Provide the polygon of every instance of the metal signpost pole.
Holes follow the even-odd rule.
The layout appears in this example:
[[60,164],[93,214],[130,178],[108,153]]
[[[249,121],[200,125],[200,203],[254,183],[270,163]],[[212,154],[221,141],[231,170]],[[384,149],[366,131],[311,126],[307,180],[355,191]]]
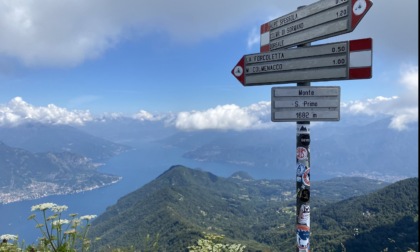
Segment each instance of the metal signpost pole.
[[303,251],[308,252],[310,251],[310,148],[310,121],[300,121],[296,123],[297,129],[296,160],[297,169],[296,172],[296,190],[297,194],[296,199],[296,230],[297,246],[296,251],[299,252]]
[[[297,121],[296,125],[296,185],[296,234],[297,244],[296,251],[310,251],[310,147],[310,121]],[[302,82],[297,84],[298,87],[307,87],[311,86],[311,82]],[[306,44],[298,45],[298,47],[305,47],[310,46],[311,42]],[[305,6],[303,6],[298,8],[299,9]]]
[[372,38],[367,38],[312,46],[310,42],[352,32],[373,4],[370,0],[320,0],[310,5],[298,7],[296,11],[283,16],[261,25],[260,40],[260,53],[244,55],[234,67],[231,72],[243,86],[263,85],[289,83],[297,83],[297,87],[272,88],[271,103],[271,118],[273,122],[296,122],[297,129],[296,138],[296,234],[297,241],[296,252],[310,252],[310,121],[338,121],[340,117],[340,87],[311,87],[311,82],[320,81],[366,79],[372,78]]

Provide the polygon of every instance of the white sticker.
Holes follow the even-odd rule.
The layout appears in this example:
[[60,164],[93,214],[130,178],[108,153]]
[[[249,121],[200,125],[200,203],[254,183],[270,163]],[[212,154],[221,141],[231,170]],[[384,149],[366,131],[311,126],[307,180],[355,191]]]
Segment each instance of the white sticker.
[[236,66],[234,69],[234,74],[237,78],[238,77],[242,76],[243,72],[243,68],[240,66]]
[[367,7],[366,0],[357,0],[353,6],[353,13],[358,16],[359,15],[363,14]]

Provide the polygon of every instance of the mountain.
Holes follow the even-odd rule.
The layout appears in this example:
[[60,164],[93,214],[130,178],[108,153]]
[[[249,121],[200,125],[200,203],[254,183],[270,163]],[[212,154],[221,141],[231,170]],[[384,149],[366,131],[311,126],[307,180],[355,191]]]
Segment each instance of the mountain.
[[0,203],[7,203],[52,195],[74,193],[93,189],[114,183],[122,179],[117,176],[98,172],[97,168],[112,157],[132,148],[125,145],[115,143],[92,135],[70,126],[62,125],[50,125],[38,123],[28,123],[15,126],[0,126],[0,171],[2,175],[0,179]]
[[[247,251],[288,251],[296,244],[295,227],[296,182],[288,180],[266,180],[254,179],[246,172],[238,172],[227,178],[220,177],[210,173],[178,165],[170,168],[154,180],[135,191],[123,197],[114,205],[107,208],[105,212],[93,221],[90,231],[90,238],[100,238],[94,245],[97,250],[107,247],[123,247],[131,245],[143,251],[148,237],[158,237],[159,251],[184,251],[202,237],[203,232],[226,235],[226,243],[240,243],[247,246]],[[394,225],[404,216],[416,217],[417,212],[409,212],[419,206],[416,193],[418,179],[409,179],[395,185],[371,179],[350,177],[344,177],[323,181],[311,181],[311,208],[314,215],[314,244],[321,239],[317,232],[334,237],[330,230],[337,231],[337,222],[321,222],[325,218],[332,218],[325,213],[335,213],[334,209],[339,209],[345,213],[340,206],[345,205],[348,212],[362,214],[358,209],[352,210],[351,202],[363,202],[368,205],[373,197],[386,196],[376,207],[389,205],[386,217],[388,225]],[[324,240],[314,247],[339,246],[341,241],[350,246],[351,242],[346,228],[345,234],[338,236],[344,240],[334,239],[329,245]],[[355,220],[353,224],[359,227],[359,235],[363,235],[384,224],[371,221],[369,230]],[[350,215],[348,219],[338,220],[340,225],[346,224],[353,232]],[[399,197],[400,187],[410,190],[404,197]],[[373,239],[373,243],[382,242]]]
[[135,146],[138,144],[142,144],[164,138],[168,137],[177,131],[175,128],[166,126],[162,121],[145,121],[124,117],[117,118],[105,118],[101,120],[96,120],[84,123],[86,124],[75,127],[84,132],[97,137],[109,140],[116,143],[131,146]]
[[0,142],[0,203],[10,203],[12,202],[43,197],[50,195],[65,194],[89,190],[104,186],[119,181],[120,177],[108,174],[100,173],[97,170],[98,164],[92,162],[89,158],[69,152],[64,152],[56,153],[52,152],[40,153],[33,153],[23,149],[11,147]]
[[[311,141],[310,145],[311,157],[312,180],[319,180],[342,176],[361,176],[384,181],[393,182],[406,178],[418,176],[418,124],[413,125],[408,129],[401,131],[388,128],[391,119],[382,119],[370,123],[354,125],[338,124],[336,127],[316,124],[311,127]],[[277,129],[251,130],[239,132],[202,131],[198,132],[182,132],[162,140],[165,144],[189,149],[185,152],[184,157],[203,162],[217,162],[240,166],[254,177],[263,178],[270,178],[274,177],[285,179],[295,165],[296,133],[295,127],[285,127]]]
[[[155,142],[166,147],[172,147],[184,151],[183,157],[211,166],[212,162],[224,165],[235,166],[239,170],[244,170],[255,178],[267,178],[290,179],[294,176],[289,170],[294,170],[296,150],[296,127],[294,123],[288,123],[276,124],[277,127],[254,130],[235,131],[231,130],[209,130],[187,131],[179,130],[162,121],[143,121],[122,117],[111,120],[107,118],[99,121],[93,121],[77,127],[81,131],[118,143],[133,146],[137,146]],[[345,116],[337,122],[311,122],[311,158],[312,180],[323,180],[340,176],[360,176],[389,182],[393,182],[406,178],[418,176],[418,122],[410,123],[406,129],[399,131],[389,127],[392,118],[381,116]]]
[[316,251],[322,248],[323,251],[339,251],[341,242],[347,251],[408,251],[411,249],[418,251],[419,246],[418,229],[418,190],[419,182],[418,178],[409,178],[395,183],[368,195],[351,198],[320,208],[319,211],[314,211],[311,217],[315,223],[311,227],[314,233],[314,244],[313,249]]
[[96,162],[103,162],[114,156],[131,149],[127,146],[115,143],[92,135],[70,126],[64,125],[50,125],[38,123],[28,123],[15,126],[0,126],[0,141],[12,147],[24,149],[33,152],[70,152],[87,157]]

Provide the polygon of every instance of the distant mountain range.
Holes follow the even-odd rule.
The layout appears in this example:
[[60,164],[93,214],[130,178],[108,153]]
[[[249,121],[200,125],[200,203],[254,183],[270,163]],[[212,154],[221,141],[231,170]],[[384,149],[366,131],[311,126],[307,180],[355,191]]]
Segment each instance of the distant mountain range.
[[129,147],[111,142],[88,134],[72,127],[66,126],[35,124],[30,123],[14,127],[0,127],[0,134],[0,188],[0,203],[9,203],[22,200],[38,198],[52,195],[74,193],[97,188],[117,182],[122,178],[117,176],[98,172],[97,168],[108,159],[129,149]]
[[50,125],[38,123],[28,123],[12,127],[4,126],[0,127],[0,141],[12,147],[24,149],[35,153],[38,152],[69,152],[83,156],[88,158],[95,162],[103,162],[108,160],[112,157],[130,149],[130,147],[121,144],[117,144],[109,140],[89,134],[74,127],[65,125]]
[[[88,133],[114,142],[131,146],[144,145],[150,142],[158,142],[166,147],[171,147],[184,150],[184,157],[204,163],[220,163],[235,166],[240,170],[244,170],[256,178],[269,178],[290,179],[294,174],[289,172],[295,170],[296,140],[296,124],[290,123],[280,127],[255,130],[234,131],[230,130],[221,131],[217,130],[182,131],[167,125],[161,121],[140,121],[133,119],[126,118],[113,120],[91,122],[77,128]],[[357,176],[393,182],[406,178],[418,176],[418,122],[410,124],[406,130],[398,131],[389,127],[392,118],[376,118],[372,116],[359,117],[354,116],[344,118],[338,122],[311,123],[311,142],[310,146],[311,156],[311,179],[318,180],[333,178],[339,176]]]
[[[223,131],[217,130],[182,131],[176,129],[158,121],[149,122],[126,119],[117,119],[107,122],[90,122],[78,128],[93,135],[116,142],[133,146],[150,142],[158,142],[164,146],[178,148],[184,151],[184,157],[205,163],[219,163],[236,166],[240,170],[244,170],[256,178],[274,178],[288,179],[292,177],[290,170],[294,170],[295,164],[296,134],[296,125],[291,123],[281,127],[253,130],[236,131],[228,130]],[[312,180],[319,180],[341,176],[361,176],[369,178],[393,182],[406,178],[418,176],[418,122],[410,124],[407,129],[400,131],[390,128],[391,118],[377,118],[371,117],[356,117],[344,118],[339,122],[311,123],[311,142],[310,146],[311,158]]]
[[[159,251],[183,251],[203,236],[203,232],[225,235],[227,243],[239,243],[247,246],[247,251],[292,251],[296,241],[295,229],[296,197],[294,192],[296,187],[295,182],[283,180],[255,180],[243,172],[237,173],[228,178],[219,177],[211,173],[180,166],[173,166],[154,180],[135,191],[121,198],[115,205],[111,206],[93,222],[90,232],[90,238],[100,238],[94,245],[95,249],[108,248],[119,248],[132,246],[141,251],[146,250],[147,236],[153,240],[158,237]],[[387,248],[391,251],[406,251],[410,248],[418,249],[418,178],[411,178],[392,184],[370,179],[345,177],[323,181],[311,182],[311,222],[312,237],[311,242],[314,251],[341,251],[343,246],[349,251],[383,251]]]
[[[162,151],[170,151],[171,147],[183,150],[185,157],[207,163],[218,162],[235,166],[239,172],[227,178],[217,176],[212,173],[180,166],[173,167],[148,184],[122,198],[94,221],[91,232],[92,237],[102,237],[95,246],[123,247],[128,244],[141,248],[147,242],[145,237],[158,235],[162,251],[181,251],[202,237],[204,231],[226,235],[226,242],[246,244],[248,251],[288,251],[295,243],[295,209],[296,132],[295,127],[281,127],[273,129],[236,131],[180,131],[161,122],[137,121],[133,119],[118,119],[111,121],[96,121],[77,127],[32,123],[10,127],[0,126],[0,203],[8,203],[20,200],[38,198],[54,194],[65,194],[94,189],[119,181],[120,177],[98,172],[98,167],[116,155],[134,148],[152,143],[162,147]],[[340,251],[344,247],[349,251],[363,251],[367,248],[377,251],[404,251],[418,246],[418,123],[403,131],[388,129],[389,119],[351,124],[311,124],[311,213],[313,237],[311,241],[315,251]]]
[[[311,178],[317,180],[343,176],[359,176],[392,182],[405,178],[418,176],[418,127],[413,127],[403,131],[398,131],[388,128],[389,118],[367,124],[346,126],[342,125],[337,126],[317,125],[311,127],[311,141],[310,145],[311,161]],[[203,162],[216,162],[232,164],[241,167],[255,177],[262,178],[267,177],[286,178],[295,167],[296,143],[296,128],[289,127],[278,129],[253,130],[237,132],[217,131],[180,132],[161,141],[166,144],[189,149],[183,155],[188,158]]]
[[[222,163],[246,172],[257,179],[268,178],[292,179],[295,168],[296,131],[294,125],[269,129],[238,131],[219,131],[213,130],[191,131],[180,131],[162,121],[143,121],[127,118],[118,118],[111,120],[101,120],[89,122],[81,126],[53,125],[30,123],[14,126],[0,126],[0,141],[3,145],[3,149],[10,147],[7,152],[0,153],[1,172],[5,174],[1,179],[3,193],[17,186],[24,190],[31,180],[48,183],[55,183],[53,187],[61,186],[65,192],[69,190],[58,180],[66,169],[61,166],[84,170],[91,172],[93,167],[106,162],[111,158],[121,153],[140,146],[144,148],[149,143],[159,143],[165,151],[170,151],[170,147],[182,150],[186,158],[206,163]],[[400,131],[388,128],[391,119],[375,120],[371,118],[360,120],[326,124],[311,124],[311,181],[323,180],[340,176],[356,176],[392,182],[406,178],[418,176],[418,123],[411,124],[410,128]],[[57,176],[49,176],[48,179],[29,177],[41,174],[43,169],[38,164],[48,167]],[[113,177],[104,181],[73,188],[77,190],[117,180]],[[70,171],[64,176],[74,183],[75,178]],[[27,163],[25,155],[36,161]],[[26,176],[12,176],[17,171]],[[11,158],[5,154],[16,155],[20,158]],[[34,171],[40,168],[40,173]],[[28,151],[24,155],[21,151]],[[24,171],[30,167],[31,171]],[[15,182],[20,180],[21,184]]]

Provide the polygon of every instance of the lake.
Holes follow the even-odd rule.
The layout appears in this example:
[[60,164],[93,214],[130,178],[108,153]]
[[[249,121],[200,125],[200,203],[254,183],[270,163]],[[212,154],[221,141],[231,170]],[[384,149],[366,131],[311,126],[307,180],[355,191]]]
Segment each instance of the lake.
[[49,202],[68,206],[68,210],[64,212],[62,217],[70,219],[67,214],[77,213],[80,216],[93,214],[98,216],[105,211],[107,207],[116,203],[119,198],[141,187],[155,178],[174,165],[184,165],[191,168],[201,168],[202,170],[209,171],[219,176],[228,177],[233,173],[241,169],[239,166],[216,163],[203,163],[181,157],[185,150],[165,147],[158,143],[144,143],[137,146],[135,150],[127,152],[113,158],[102,167],[101,166],[100,171],[117,175],[123,177],[121,181],[115,184],[94,190],[76,194],[52,196],[34,200],[30,200],[2,205],[0,205],[0,212],[2,221],[0,225],[0,235],[5,234],[19,235],[19,241],[25,241],[26,246],[36,242],[37,238],[42,236],[40,230],[35,228],[36,223],[32,220],[27,219],[32,214],[31,207],[38,204]]

